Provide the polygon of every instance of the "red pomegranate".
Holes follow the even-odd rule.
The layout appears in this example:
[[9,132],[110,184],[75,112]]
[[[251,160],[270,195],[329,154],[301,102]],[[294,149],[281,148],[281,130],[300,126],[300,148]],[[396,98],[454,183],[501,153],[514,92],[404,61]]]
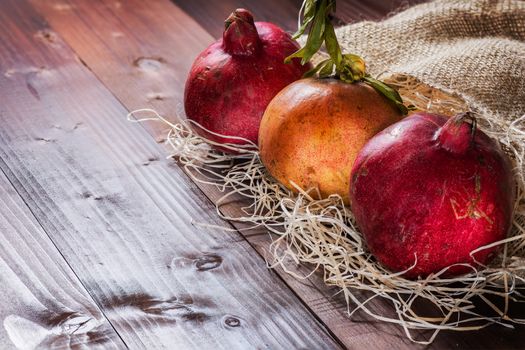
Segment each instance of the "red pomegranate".
[[[371,252],[384,266],[393,271],[403,271],[414,265],[404,276],[408,278],[425,277],[454,264],[469,264],[473,266],[487,263],[497,248],[483,249],[472,255],[470,253],[478,248],[505,238],[511,226],[515,189],[509,160],[497,143],[475,127],[475,120],[465,113],[449,119],[443,116],[419,113],[390,126],[371,139],[359,153],[352,172],[350,196],[353,213]],[[455,265],[444,273],[449,276],[461,274],[472,270],[466,265]]]
[[[310,63],[302,66],[298,58],[286,65],[283,60],[299,48],[298,44],[282,29],[271,23],[254,21],[251,13],[244,9],[237,9],[226,20],[223,38],[212,44],[199,55],[192,66],[185,88],[184,104],[187,117],[213,133],[244,138],[256,144],[260,121],[267,105],[280,90],[292,82],[301,78],[303,74],[311,68]],[[198,133],[216,142],[243,144],[248,143],[238,139],[221,137],[205,132],[202,128],[194,127]]]

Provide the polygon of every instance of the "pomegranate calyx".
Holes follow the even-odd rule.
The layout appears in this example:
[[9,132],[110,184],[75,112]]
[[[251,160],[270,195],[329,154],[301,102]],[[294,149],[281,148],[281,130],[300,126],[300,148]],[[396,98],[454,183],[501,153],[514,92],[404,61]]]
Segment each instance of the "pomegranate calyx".
[[260,49],[261,43],[259,35],[256,28],[252,14],[247,9],[235,9],[225,21],[225,29],[223,33],[223,47],[224,51],[231,55],[249,56],[257,53]]
[[436,140],[441,147],[452,153],[459,154],[463,154],[473,145],[477,124],[476,119],[468,112],[462,113],[450,118],[438,131],[436,134]]
[[293,37],[298,37],[303,34],[308,29],[308,37],[304,46],[294,53],[286,58],[285,63],[289,63],[292,59],[296,58],[301,59],[301,64],[305,64],[322,48],[323,42],[329,57],[321,62],[311,70],[305,73],[305,77],[312,77],[316,75],[320,78],[330,77],[334,77],[345,83],[354,83],[363,81],[375,89],[384,96],[404,115],[408,114],[409,110],[413,110],[412,106],[405,106],[401,97],[395,89],[380,81],[369,76],[366,72],[366,66],[365,62],[362,58],[355,54],[343,53],[339,44],[332,21],[332,14],[336,8],[336,0],[303,0],[303,4],[301,8],[302,19],[299,28]]

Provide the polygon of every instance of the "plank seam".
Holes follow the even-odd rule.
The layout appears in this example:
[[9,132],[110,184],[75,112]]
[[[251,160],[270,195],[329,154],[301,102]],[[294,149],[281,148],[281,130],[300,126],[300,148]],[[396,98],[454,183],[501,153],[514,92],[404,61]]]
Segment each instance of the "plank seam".
[[[348,349],[341,340],[340,340],[328,326],[310,307],[296,292],[286,281],[276,269],[270,269],[270,272],[276,276],[305,308],[317,323],[321,331],[323,331],[339,345],[341,349]],[[46,15],[38,11],[33,7],[36,12],[46,20],[46,24],[53,30],[67,47],[74,55],[74,57],[101,85],[126,111],[131,112],[121,99],[113,93],[107,85],[89,66],[80,56],[76,50],[67,42],[47,19]],[[265,264],[266,261],[262,253],[259,252],[246,236],[230,221],[224,220],[255,252]],[[188,175],[184,169],[178,163],[177,165],[189,179],[190,181],[194,183],[202,195],[215,207],[215,204],[211,198],[198,183],[194,182]],[[150,136],[153,142],[155,142],[155,137],[144,125],[139,123],[141,128]],[[170,0],[169,3],[190,17],[191,16],[181,9]],[[116,330],[110,320],[107,321],[111,324],[112,328]],[[105,317],[107,319],[105,313],[101,310]],[[123,339],[118,332],[119,338]],[[75,275],[78,279],[78,275],[75,272]],[[99,308],[102,306],[96,303]],[[127,344],[122,340],[124,343],[127,348]],[[94,34],[98,37],[97,33]],[[81,285],[85,288],[84,284]],[[58,248],[53,242],[56,248]],[[93,297],[90,292],[90,296]],[[31,211],[33,215],[35,214]]]
[[22,195],[9,175],[5,169],[8,169],[11,175],[16,178],[16,177],[7,164],[0,156],[0,160],[3,165],[4,166],[0,166],[0,170],[21,200],[33,217],[38,225],[42,230],[65,263],[87,294],[101,313],[104,318],[109,324],[121,341],[124,346],[129,350],[129,347],[124,340],[120,334],[109,319],[101,306],[90,292],[87,287],[77,274],[64,255],[43,225],[26,200]]

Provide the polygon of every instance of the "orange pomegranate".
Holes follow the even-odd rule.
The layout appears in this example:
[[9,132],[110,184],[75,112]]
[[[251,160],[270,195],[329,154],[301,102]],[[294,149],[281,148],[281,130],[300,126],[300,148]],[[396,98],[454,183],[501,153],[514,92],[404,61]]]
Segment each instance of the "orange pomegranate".
[[[322,198],[338,193],[348,205],[349,200],[350,174],[355,160],[359,151],[370,138],[385,128],[401,119],[403,115],[386,97],[365,82],[355,82],[350,84],[334,78],[310,78],[297,81],[284,88],[269,104],[262,118],[259,133],[259,147],[261,160],[273,177],[287,187],[293,190],[292,182],[304,189],[317,188]],[[318,191],[311,191],[314,196]]]
[[397,91],[391,87],[367,74],[364,60],[357,55],[341,51],[330,16],[335,10],[335,1],[323,0],[319,1],[307,0],[301,10],[303,21],[294,37],[300,36],[309,27],[308,37],[304,46],[286,59],[301,58],[301,63],[305,65],[324,44],[329,57],[320,62],[305,75],[318,77],[299,80],[282,89],[272,100],[265,111],[260,125],[258,141],[261,160],[271,174],[286,187],[296,191],[294,184],[305,190],[316,189],[311,195],[324,198],[332,194],[339,194],[345,203],[349,204],[350,173],[358,153],[365,143],[377,133],[401,119],[408,111]]

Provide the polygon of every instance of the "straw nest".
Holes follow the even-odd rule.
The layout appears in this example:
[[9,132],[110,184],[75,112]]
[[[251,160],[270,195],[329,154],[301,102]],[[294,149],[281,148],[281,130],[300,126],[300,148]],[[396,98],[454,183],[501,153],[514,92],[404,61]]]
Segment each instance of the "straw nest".
[[[146,109],[132,112],[127,118],[134,121],[160,121],[170,127],[165,142],[172,147],[171,157],[175,158],[195,181],[216,185],[225,194],[216,204],[220,215],[225,219],[265,227],[273,236],[269,266],[281,266],[284,270],[298,278],[309,277],[295,275],[289,264],[300,263],[311,267],[313,273],[321,273],[325,283],[339,287],[346,300],[350,316],[356,312],[364,312],[375,319],[400,325],[412,341],[424,344],[431,343],[441,330],[467,331],[480,329],[494,323],[508,327],[525,323],[525,319],[512,314],[512,309],[517,303],[525,301],[525,143],[525,116],[511,120],[489,116],[475,109],[479,127],[490,136],[498,140],[513,161],[517,191],[513,226],[508,238],[492,245],[501,246],[500,253],[489,265],[482,268],[470,266],[471,272],[456,278],[443,277],[445,270],[420,280],[403,279],[402,273],[393,273],[383,268],[368,251],[350,210],[337,195],[319,201],[310,196],[315,189],[298,189],[299,194],[292,193],[273,179],[262,164],[254,147],[240,148],[233,145],[227,146],[238,151],[237,155],[227,155],[212,149],[213,142],[198,135],[192,130],[199,125],[190,125],[188,119],[171,123],[152,110]],[[450,115],[470,109],[468,102],[457,96],[433,88],[407,76],[395,76],[385,80],[397,87],[407,104],[412,104],[420,110]],[[220,208],[229,198],[243,196],[243,216],[229,217],[221,214]],[[378,297],[391,305],[395,312],[389,315],[377,314],[368,304]],[[425,339],[418,339],[413,330],[429,330]]]

